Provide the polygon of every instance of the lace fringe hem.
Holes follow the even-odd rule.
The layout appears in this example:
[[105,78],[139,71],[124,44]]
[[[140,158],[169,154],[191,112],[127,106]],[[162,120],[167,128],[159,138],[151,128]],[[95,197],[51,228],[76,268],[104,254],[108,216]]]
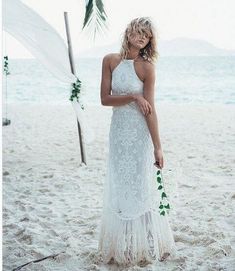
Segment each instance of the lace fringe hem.
[[133,265],[142,262],[147,262],[152,263],[156,260],[162,261],[166,258],[175,258],[177,250],[175,244],[172,231],[167,216],[161,216],[159,213],[152,209],[149,210],[135,219],[121,219],[115,212],[110,209],[107,209],[102,216],[99,232],[99,239],[98,252],[104,263],[115,262],[120,265]]

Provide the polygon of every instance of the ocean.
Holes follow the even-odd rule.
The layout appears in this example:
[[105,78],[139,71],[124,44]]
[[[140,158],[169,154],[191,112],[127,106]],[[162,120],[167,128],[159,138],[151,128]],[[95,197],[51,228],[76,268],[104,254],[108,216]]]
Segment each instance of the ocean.
[[[235,104],[235,56],[201,56],[199,57],[160,57],[156,64],[156,83],[155,102],[162,101],[176,103],[182,103],[205,104],[209,103],[226,104]],[[6,81],[5,76],[3,82],[3,103],[67,103],[69,98],[69,91],[68,86],[56,78],[41,64],[35,59],[13,59],[9,58],[9,68],[10,74],[7,78],[7,93],[6,90]],[[83,83],[84,101],[89,104],[100,104],[100,87],[102,58],[78,58],[76,62],[77,75]]]

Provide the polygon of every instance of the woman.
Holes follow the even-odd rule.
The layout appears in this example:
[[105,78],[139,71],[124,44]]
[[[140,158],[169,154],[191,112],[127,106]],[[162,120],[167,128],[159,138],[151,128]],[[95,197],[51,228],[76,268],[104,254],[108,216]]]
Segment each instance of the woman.
[[174,239],[167,216],[160,216],[158,209],[160,199],[156,188],[155,177],[156,167],[161,170],[164,166],[162,149],[159,134],[157,116],[154,103],[155,68],[154,64],[158,55],[156,47],[156,34],[152,23],[149,17],[142,17],[132,20],[125,30],[120,54],[114,53],[104,56],[102,66],[101,92],[100,94],[102,106],[112,106],[113,111],[109,135],[109,153],[107,163],[107,172],[104,189],[103,212],[99,233],[99,245],[98,249],[102,256],[104,263],[114,262],[126,265],[144,262],[152,262],[157,259],[162,262],[169,256],[175,254],[176,250]]

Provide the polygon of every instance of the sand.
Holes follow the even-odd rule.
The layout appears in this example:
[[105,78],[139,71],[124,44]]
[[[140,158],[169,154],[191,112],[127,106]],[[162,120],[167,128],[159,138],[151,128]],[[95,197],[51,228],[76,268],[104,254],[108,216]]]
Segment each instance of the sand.
[[235,107],[231,105],[212,105],[174,104],[159,102],[156,107],[158,115],[165,165],[163,170],[166,189],[170,197],[172,207],[169,217],[178,250],[178,256],[173,260],[146,266],[121,269],[115,266],[106,266],[101,263],[96,251],[98,243],[98,229],[102,208],[102,199],[103,183],[106,171],[105,164],[108,151],[107,147],[110,119],[112,112],[111,107],[90,105],[86,109],[87,120],[95,132],[95,141],[86,145],[87,166],[80,163],[80,154],[75,113],[70,103],[63,105],[45,105],[10,104],[8,109],[11,125],[3,128],[3,269],[7,271],[34,260],[59,253],[57,257],[30,264],[21,269],[25,271],[40,270],[76,271],[81,270],[179,270],[196,271],[235,270],[235,217],[234,213],[235,199],[235,126]]

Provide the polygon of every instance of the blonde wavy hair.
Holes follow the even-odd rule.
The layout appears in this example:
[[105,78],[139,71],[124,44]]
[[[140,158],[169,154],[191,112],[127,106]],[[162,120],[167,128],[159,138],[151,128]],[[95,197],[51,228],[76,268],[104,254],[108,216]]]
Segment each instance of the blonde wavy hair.
[[159,56],[159,54],[157,50],[157,32],[150,18],[151,17],[139,17],[134,19],[128,24],[126,29],[123,34],[122,39],[122,43],[120,51],[120,55],[122,59],[125,59],[130,51],[129,46],[129,39],[131,35],[137,33],[141,35],[146,35],[150,39],[148,43],[144,48],[140,49],[140,50],[139,54],[146,60],[152,63],[156,62]]

